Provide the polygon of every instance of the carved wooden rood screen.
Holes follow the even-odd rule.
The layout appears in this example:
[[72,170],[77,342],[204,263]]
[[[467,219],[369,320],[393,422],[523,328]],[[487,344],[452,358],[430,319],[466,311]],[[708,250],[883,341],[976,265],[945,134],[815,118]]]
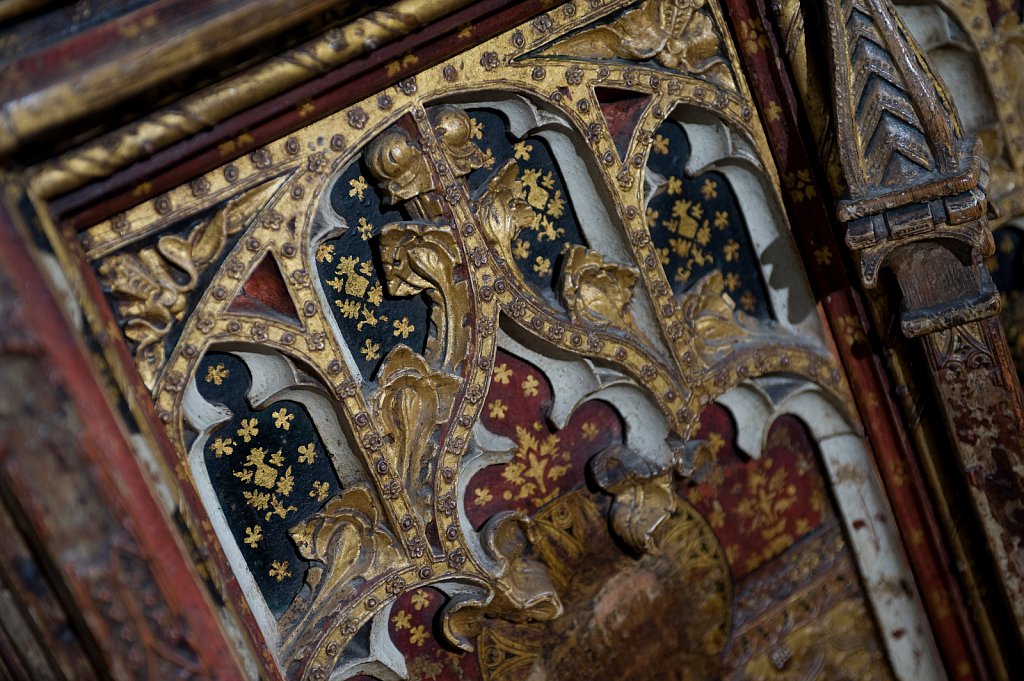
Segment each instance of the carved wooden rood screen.
[[[195,612],[208,612],[233,652],[218,660],[196,638],[185,603],[160,605],[169,640],[142,643],[114,675],[127,678],[395,679],[943,679],[1001,677],[985,661],[948,558],[933,561],[936,522],[915,466],[894,458],[907,435],[884,435],[894,413],[869,347],[862,304],[822,278],[843,275],[813,167],[782,146],[776,129],[796,130],[794,93],[775,92],[763,65],[777,45],[764,34],[759,3],[715,0],[601,0],[539,6],[423,68],[413,53],[388,65],[389,86],[275,135],[231,140],[225,160],[91,220],[85,210],[73,222],[75,230],[54,225],[37,199],[39,248],[64,274],[86,355],[117,395],[144,475],[197,576]],[[888,1],[827,2],[834,64],[855,63],[858,48],[898,55],[871,63],[894,85],[878,109],[845,99],[840,68],[835,104],[846,241],[868,286],[891,266],[904,294],[903,331],[925,337],[934,362],[950,346],[1000,341],[997,294],[979,260],[992,249],[984,219],[985,166],[951,116],[947,157],[932,159],[936,130],[898,139],[938,178],[915,195],[904,184],[909,171],[870,145],[851,153],[864,116],[906,115],[945,92],[895,92],[909,57],[858,22],[890,20],[904,32]],[[34,169],[34,187],[71,189],[75,153]],[[929,298],[913,268],[942,266],[954,300]],[[921,251],[928,262],[889,258],[890,253],[944,232]],[[813,76],[797,73],[803,107],[815,104]],[[796,3],[775,3],[786,30],[801,16]],[[130,629],[153,615],[129,610]],[[823,121],[810,121],[813,135],[827,135]]]

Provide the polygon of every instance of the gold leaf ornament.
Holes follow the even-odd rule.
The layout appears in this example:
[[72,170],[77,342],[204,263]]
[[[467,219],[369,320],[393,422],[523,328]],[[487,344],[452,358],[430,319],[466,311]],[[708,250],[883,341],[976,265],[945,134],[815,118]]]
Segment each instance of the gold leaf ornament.
[[546,51],[545,55],[572,56],[604,59],[623,58],[638,61],[655,60],[663,66],[687,73],[702,75],[724,86],[734,88],[733,79],[720,52],[721,41],[711,17],[704,12],[705,0],[648,0],[640,6],[623,14],[620,18],[606,25],[583,31],[562,41]]
[[588,323],[601,327],[612,326],[618,329],[632,333],[638,332],[628,306],[632,298],[639,274],[637,270],[628,266],[606,262],[600,254],[577,244],[567,251],[562,272],[561,295],[574,323]]
[[451,643],[468,652],[474,649],[472,641],[480,634],[482,619],[496,617],[514,622],[551,620],[563,614],[563,606],[544,564],[530,555],[533,529],[529,518],[518,512],[506,511],[493,516],[483,528],[484,549],[497,565],[493,581],[483,596],[470,592],[455,596],[442,613],[441,626],[444,635]]
[[[281,182],[276,180],[260,186],[227,203],[212,217],[196,225],[187,237],[165,235],[153,246],[141,249],[138,253],[120,253],[109,256],[100,263],[98,270],[104,286],[117,301],[117,309],[124,322],[125,335],[137,345],[135,352],[136,363],[147,387],[153,390],[166,356],[162,343],[174,321],[182,319],[187,303],[187,295],[195,289],[201,271],[219,255],[230,236],[239,232],[266,207]],[[183,281],[175,275],[175,269],[185,274]]]
[[486,235],[500,251],[508,264],[513,264],[512,243],[522,229],[533,226],[539,218],[538,214],[532,210],[526,198],[522,182],[519,178],[519,168],[513,159],[508,159],[489,182],[477,205],[477,214]]
[[[380,370],[379,381],[380,387],[373,399],[373,415],[392,442],[391,464],[405,482],[407,488],[412,494],[426,474],[425,465],[434,447],[430,440],[434,428],[449,418],[455,395],[461,385],[459,379],[432,369],[423,358],[404,345],[399,345],[388,354]],[[423,500],[425,507],[429,500]]]
[[313,594],[309,600],[300,598],[295,600],[281,621],[303,620],[293,628],[292,640],[301,639],[305,626],[317,622],[317,612],[335,607],[337,600],[350,596],[353,590],[349,582],[356,576],[400,561],[392,536],[378,526],[379,511],[369,491],[363,485],[355,485],[329,500],[321,510],[293,527],[289,533],[301,557],[313,563],[306,571],[306,581]]
[[434,361],[439,361],[443,366],[453,368],[467,356],[467,334],[461,333],[462,321],[469,310],[468,290],[465,282],[455,282],[455,268],[460,259],[457,245],[450,231],[429,226],[407,223],[392,223],[382,229],[380,239],[380,252],[388,290],[393,296],[410,296],[425,292],[431,303],[431,318],[436,334],[428,339],[426,356]]
[[724,292],[725,283],[721,271],[716,270],[700,278],[680,299],[680,309],[687,326],[690,330],[696,346],[702,357],[708,361],[732,351],[739,340],[746,339],[758,331],[756,322],[743,313],[735,310],[735,302]]

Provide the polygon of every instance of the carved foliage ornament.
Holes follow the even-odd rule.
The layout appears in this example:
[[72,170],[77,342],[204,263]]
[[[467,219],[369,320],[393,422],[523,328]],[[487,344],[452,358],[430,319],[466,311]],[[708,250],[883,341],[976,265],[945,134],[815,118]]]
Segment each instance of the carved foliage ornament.
[[[538,364],[579,372],[572,386],[584,399],[628,399],[626,414],[643,405],[652,422],[629,426],[644,451],[631,442],[601,454],[589,465],[610,500],[609,527],[637,555],[658,551],[658,537],[670,535],[674,553],[692,539],[717,558],[699,569],[723,574],[720,552],[706,543],[707,526],[671,489],[675,477],[692,472],[693,447],[684,446],[704,405],[748,378],[781,372],[821,384],[847,400],[833,361],[822,345],[774,323],[736,312],[737,273],[724,277],[713,263],[734,263],[746,234],[741,215],[711,203],[731,189],[722,174],[699,181],[686,176],[682,131],[672,142],[652,132],[686,106],[710,111],[725,128],[750,140],[766,175],[774,172],[744,84],[731,75],[732,54],[715,2],[651,1],[557,10],[416,76],[415,87],[395,88],[385,108],[371,98],[201,178],[162,199],[130,210],[127,222],[107,221],[87,230],[82,242],[102,275],[190,483],[208,500],[202,454],[251,462],[224,477],[250,480],[242,505],[276,498],[288,520],[293,554],[270,563],[273,581],[304,571],[303,585],[280,617],[261,606],[259,592],[244,592],[254,614],[247,624],[266,638],[285,674],[320,679],[374,665],[399,664],[375,634],[396,597],[430,583],[449,595],[442,628],[454,645],[472,649],[482,618],[521,622],[557,619],[564,607],[536,547],[534,521],[522,513],[498,513],[477,530],[465,520],[465,469],[501,460],[508,443],[478,426],[489,385],[498,378],[497,345],[522,344]],[[233,380],[220,373],[196,376],[204,356],[213,349],[236,354],[254,378],[230,409],[194,389],[197,381]],[[253,527],[243,543],[216,529],[231,571],[267,569],[250,559],[258,533]],[[615,125],[591,85],[635,93],[629,127]],[[656,221],[641,188],[657,186],[676,217]],[[337,482],[303,478],[319,455],[330,460]],[[291,442],[291,427],[311,421],[321,444]],[[670,177],[647,170],[651,152],[676,160]],[[295,489],[318,500],[314,512],[288,511]],[[673,239],[663,252],[653,245],[649,226],[659,223]],[[229,524],[223,502],[206,506],[218,527]],[[726,622],[729,606],[718,596],[707,603]],[[297,421],[278,402],[286,398],[306,411]],[[593,149],[584,174],[575,150]],[[675,273],[664,268],[669,248],[677,249]],[[403,310],[429,306],[426,323]],[[455,89],[460,93],[461,105],[438,103]],[[749,309],[772,310],[766,299]]]

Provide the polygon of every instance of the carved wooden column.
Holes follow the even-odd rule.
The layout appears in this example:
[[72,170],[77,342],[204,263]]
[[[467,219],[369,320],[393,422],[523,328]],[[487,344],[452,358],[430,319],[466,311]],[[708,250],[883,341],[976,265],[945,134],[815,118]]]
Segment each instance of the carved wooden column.
[[998,318],[999,298],[981,258],[994,251],[987,220],[987,167],[974,140],[965,135],[946,91],[888,0],[831,0],[826,9],[832,60],[834,107],[842,168],[848,197],[839,203],[838,216],[847,227],[846,243],[853,252],[865,287],[874,288],[889,270],[902,291],[901,328],[907,337],[920,337],[948,429],[950,443],[969,482],[972,497],[1019,629],[1024,632],[1024,554],[1019,545],[1024,529],[1020,505],[1024,490],[1024,402]]

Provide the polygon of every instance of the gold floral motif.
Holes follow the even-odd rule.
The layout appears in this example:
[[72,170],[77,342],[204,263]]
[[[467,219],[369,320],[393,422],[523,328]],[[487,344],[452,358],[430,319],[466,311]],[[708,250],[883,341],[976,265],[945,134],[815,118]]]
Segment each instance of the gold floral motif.
[[401,610],[393,616],[391,620],[396,629],[400,631],[410,629],[411,627],[411,616],[408,612]]
[[309,444],[298,446],[298,463],[313,464],[316,459],[316,448],[314,443],[310,442]]
[[279,582],[291,576],[291,573],[288,561],[272,561],[272,566],[268,573],[268,574]]
[[298,508],[293,505],[287,505],[286,499],[291,493],[294,486],[294,480],[290,466],[282,470],[284,459],[280,450],[267,457],[268,451],[261,447],[252,447],[242,468],[236,469],[232,475],[251,488],[243,490],[242,494],[247,504],[257,511],[266,511],[265,520],[269,520],[275,515],[283,519]]
[[222,385],[224,379],[228,377],[231,373],[221,364],[209,366],[205,380],[208,383],[212,383],[218,386]]
[[248,443],[259,433],[258,422],[256,418],[241,419],[241,425],[237,432],[238,437],[242,438],[244,442]]
[[529,427],[515,425],[515,440],[517,447],[512,460],[507,463],[500,476],[512,487],[503,491],[503,497],[506,501],[527,502],[535,509],[558,497],[564,490],[560,481],[573,470],[571,451],[562,447],[560,437],[557,433],[546,433],[543,422],[536,421]]
[[283,407],[271,413],[275,421],[274,423],[275,427],[280,429],[289,430],[291,426],[291,421],[295,420],[294,414],[289,413],[286,408]]
[[257,525],[245,528],[245,534],[244,543],[254,549],[258,548],[260,542],[263,538],[262,529],[260,525]]
[[322,502],[330,495],[330,483],[322,481],[313,481],[309,495],[311,498],[315,498],[317,502]]
[[233,452],[236,444],[231,438],[222,438],[218,437],[211,445],[211,449],[215,454],[216,458],[220,458],[223,456],[230,456]]

